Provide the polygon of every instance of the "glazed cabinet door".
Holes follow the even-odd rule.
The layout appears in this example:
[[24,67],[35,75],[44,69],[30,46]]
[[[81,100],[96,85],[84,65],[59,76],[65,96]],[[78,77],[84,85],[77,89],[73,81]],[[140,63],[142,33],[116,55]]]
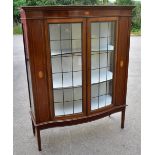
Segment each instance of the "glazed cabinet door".
[[116,38],[117,32],[116,34],[117,24],[117,18],[112,18],[108,17],[106,18],[94,18],[88,19],[88,52],[87,50],[88,59],[87,64],[88,68],[88,72],[87,77],[88,87],[87,91],[88,93],[87,98],[89,106],[88,107],[88,112],[91,113],[108,108],[114,104],[115,84],[115,73],[116,51]]
[[49,57],[49,73],[50,85],[51,107],[51,114],[54,119],[70,118],[75,117],[81,116],[86,114],[86,60],[85,62],[86,56],[86,36],[85,32],[86,22],[84,19],[49,19],[47,23],[48,34],[49,52],[48,59]]

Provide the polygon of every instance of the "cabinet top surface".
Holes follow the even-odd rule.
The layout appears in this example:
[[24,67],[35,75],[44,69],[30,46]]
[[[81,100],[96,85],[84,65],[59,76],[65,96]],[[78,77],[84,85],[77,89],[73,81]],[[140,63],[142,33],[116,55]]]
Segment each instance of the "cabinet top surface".
[[126,6],[110,5],[112,6],[108,5],[104,5],[92,6],[89,5],[85,6],[72,6],[66,5],[68,6],[62,5],[64,6],[24,6],[20,8],[26,11],[38,11],[36,10],[40,11],[61,10],[65,10],[80,9],[95,9],[108,10],[106,9],[111,10],[132,10],[135,6],[132,5]]

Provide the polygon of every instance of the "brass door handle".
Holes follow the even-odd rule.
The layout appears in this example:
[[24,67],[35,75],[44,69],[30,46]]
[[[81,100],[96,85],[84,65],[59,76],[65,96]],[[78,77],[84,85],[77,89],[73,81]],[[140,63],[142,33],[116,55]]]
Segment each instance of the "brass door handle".
[[39,71],[38,73],[38,77],[41,78],[43,78],[43,71]]
[[122,59],[120,62],[120,67],[122,68],[124,65],[124,63]]

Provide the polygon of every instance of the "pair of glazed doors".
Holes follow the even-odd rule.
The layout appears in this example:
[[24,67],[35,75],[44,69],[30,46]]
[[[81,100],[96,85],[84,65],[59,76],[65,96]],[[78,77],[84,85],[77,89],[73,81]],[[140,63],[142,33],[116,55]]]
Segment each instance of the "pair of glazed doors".
[[65,117],[70,116],[72,117],[80,115],[89,115],[89,114],[101,111],[115,104],[114,102],[115,74],[115,69],[117,49],[117,32],[118,22],[117,18],[113,17],[106,17],[102,18],[84,18],[62,19],[47,19],[47,30],[49,43],[50,65],[51,94],[52,98],[52,104],[53,109],[54,117]]

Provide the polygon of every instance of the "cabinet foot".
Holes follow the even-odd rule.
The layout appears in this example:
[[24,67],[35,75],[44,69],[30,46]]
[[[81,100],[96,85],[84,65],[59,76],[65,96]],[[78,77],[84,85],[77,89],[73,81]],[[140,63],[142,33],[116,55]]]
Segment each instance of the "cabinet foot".
[[39,130],[36,126],[36,133],[38,146],[38,150],[41,151],[41,141],[40,132],[40,128]]
[[32,125],[33,134],[35,137],[35,127],[33,121],[31,119]]
[[125,116],[125,110],[126,109],[122,110],[121,117],[121,128],[123,129],[124,128]]

